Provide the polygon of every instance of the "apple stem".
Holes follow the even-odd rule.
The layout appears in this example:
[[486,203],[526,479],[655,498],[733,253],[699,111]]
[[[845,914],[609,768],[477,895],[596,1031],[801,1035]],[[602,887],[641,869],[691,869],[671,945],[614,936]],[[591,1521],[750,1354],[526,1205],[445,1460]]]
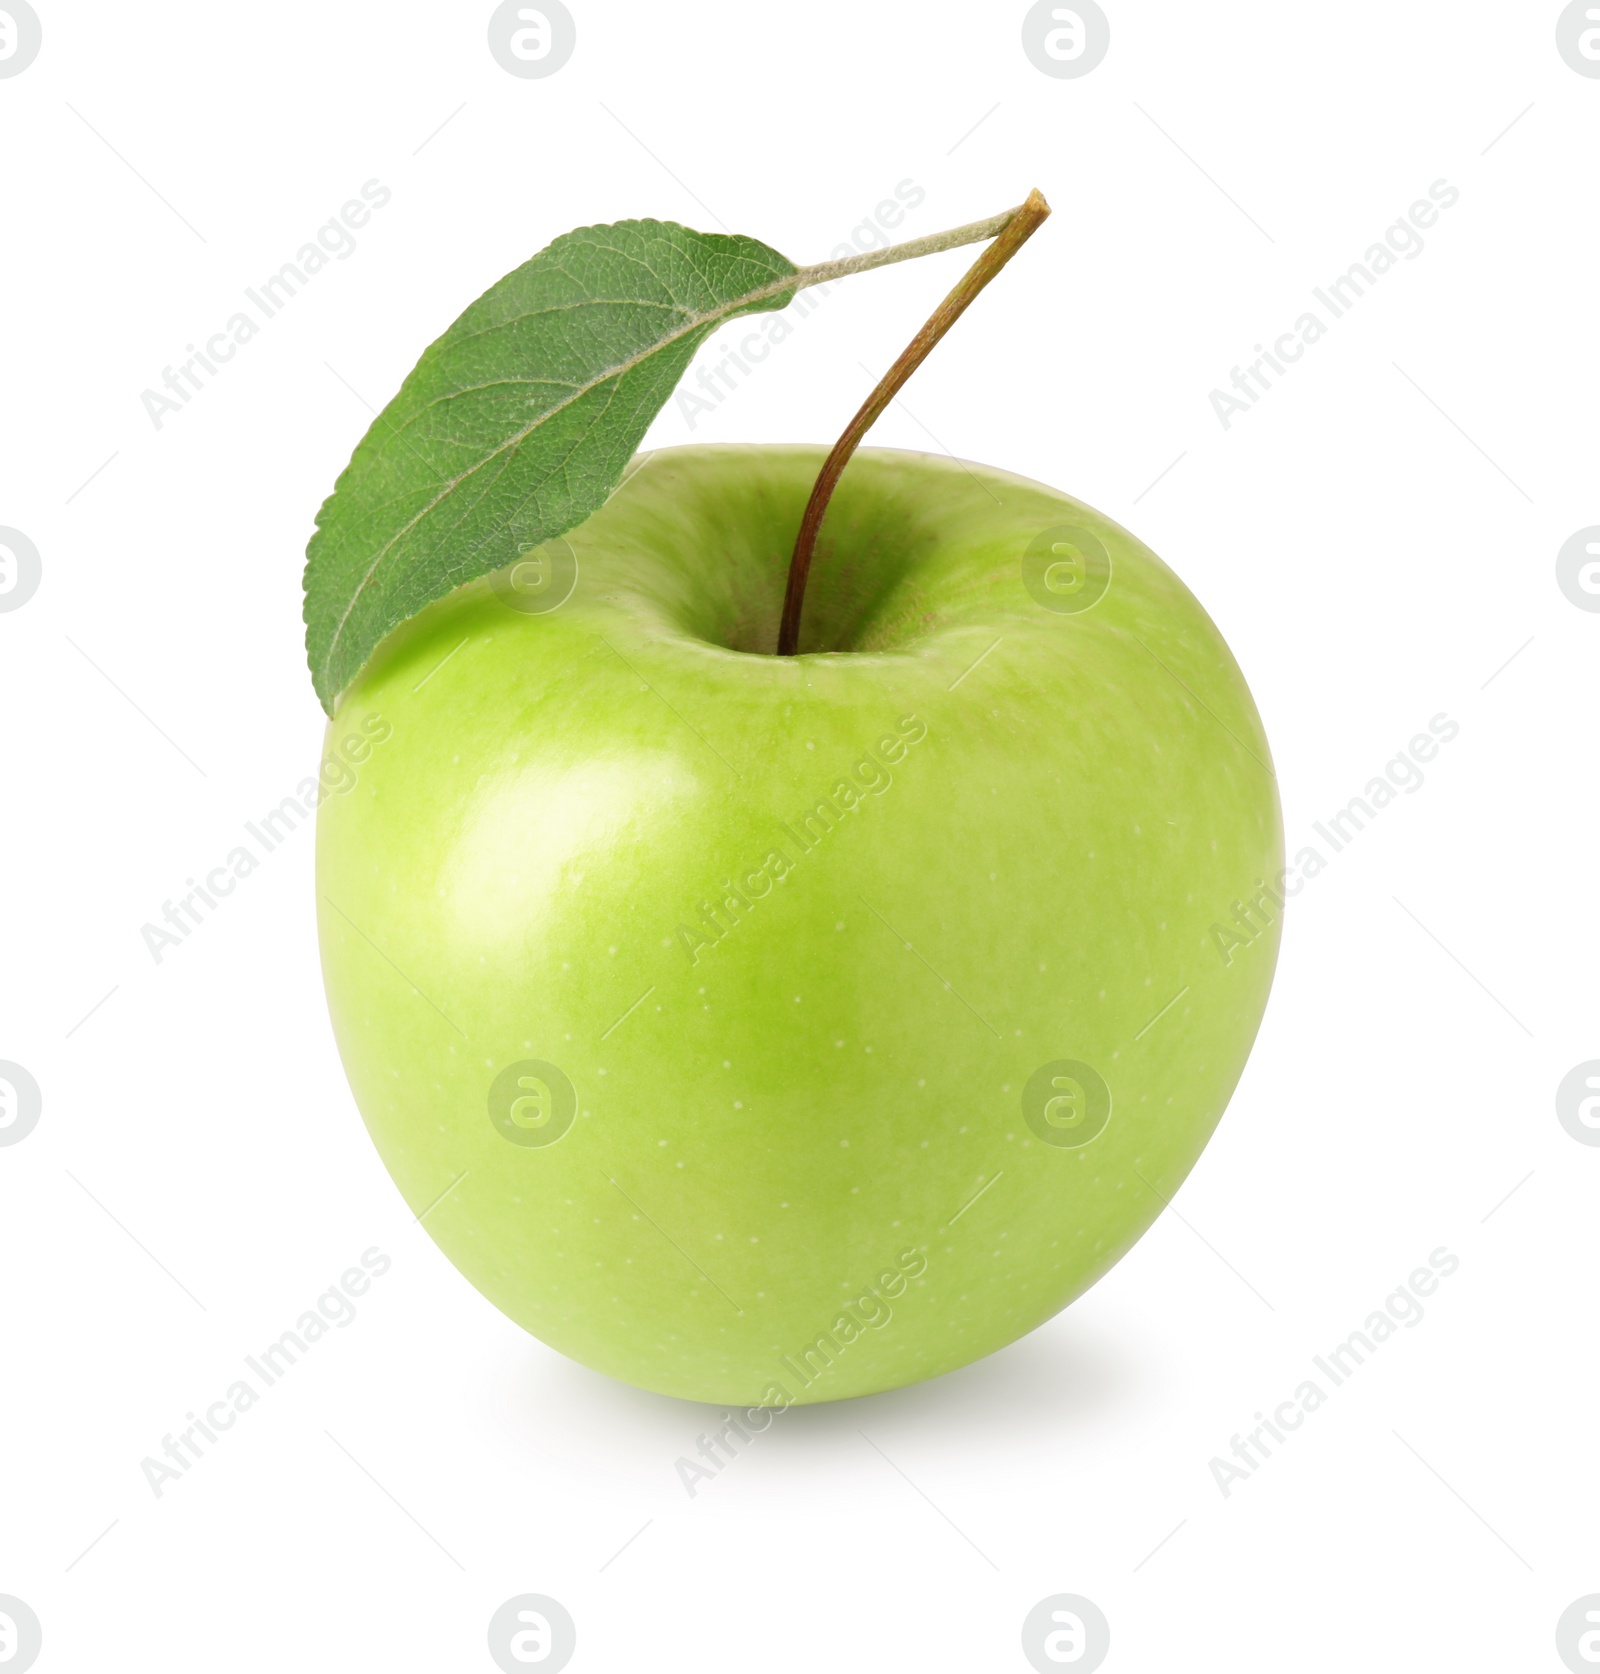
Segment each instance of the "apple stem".
[[991,220],[802,271],[808,284],[991,237],[993,241],[924,324],[859,409],[826,458],[805,508],[791,559],[777,649],[778,656],[796,655],[805,589],[815,545],[830,498],[845,467],[870,427],[956,320],[1050,214],[1050,206],[1035,188],[1021,206]]

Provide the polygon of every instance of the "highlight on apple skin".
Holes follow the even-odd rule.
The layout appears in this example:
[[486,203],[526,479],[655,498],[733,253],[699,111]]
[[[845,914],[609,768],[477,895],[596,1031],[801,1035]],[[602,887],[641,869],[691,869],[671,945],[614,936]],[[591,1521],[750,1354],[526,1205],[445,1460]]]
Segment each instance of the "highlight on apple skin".
[[[643,454],[600,512],[512,569],[458,589],[394,632],[341,698],[326,747],[348,764],[347,739],[383,737],[318,811],[317,866],[322,963],[339,1050],[370,1135],[407,1203],[457,1269],[523,1328],[576,1360],[647,1389],[712,1402],[779,1407],[882,1391],[943,1373],[1001,1348],[1066,1307],[1128,1251],[1183,1181],[1222,1115],[1262,1020],[1277,951],[1283,835],[1269,749],[1245,680],[1217,629],[1178,577],[1127,531],[1060,491],[987,467],[913,453],[862,449],[839,482],[816,553],[799,656],[772,656],[793,534],[826,450],[809,446],[719,446]],[[1251,925],[1223,956],[1216,925]]]

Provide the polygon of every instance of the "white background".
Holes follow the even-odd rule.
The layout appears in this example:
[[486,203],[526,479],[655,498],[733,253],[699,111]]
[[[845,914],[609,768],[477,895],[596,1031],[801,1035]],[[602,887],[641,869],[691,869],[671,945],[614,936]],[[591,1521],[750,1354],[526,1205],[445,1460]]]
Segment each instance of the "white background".
[[[1,1153],[0,1592],[24,1598],[45,1626],[40,1669],[490,1669],[484,1627],[510,1594],[552,1594],[578,1623],[577,1669],[1023,1669],[1021,1619],[1047,1593],[1085,1594],[1111,1622],[1110,1670],[1557,1669],[1556,1617],[1600,1584],[1594,1406],[1597,1151],[1557,1124],[1557,1082],[1597,1056],[1594,721],[1600,620],[1560,594],[1555,552],[1599,520],[1594,178],[1600,87],[1562,62],[1546,0],[1329,7],[1110,0],[1111,51],[1082,79],[1048,78],[1021,51],[1022,4],[574,5],[577,52],[549,79],[515,79],[486,50],[487,5],[119,6],[41,1],[43,52],[0,91],[4,219],[0,517],[41,549],[38,595],[0,620],[0,729],[6,742],[1,1057],[25,1064],[45,1094],[38,1129]],[[1291,853],[1440,711],[1461,735],[1292,905],[1270,1011],[1238,1095],[1173,1211],[1080,1303],[1005,1353],[924,1387],[786,1416],[691,1502],[673,1469],[713,1414],[611,1383],[529,1339],[470,1290],[411,1220],[363,1132],[333,1048],[316,968],[310,831],[298,833],[158,967],[139,930],[316,766],[322,721],[301,654],[299,572],[313,514],[370,417],[429,342],[491,281],[571,226],[644,214],[755,234],[800,262],[821,260],[907,178],[926,190],[902,238],[992,214],[1039,185],[1056,214],[878,424],[877,443],[949,451],[1057,484],[1127,524],[1178,569],[1222,627],[1251,683],[1277,756]],[[649,440],[830,440],[971,252],[852,279],[695,430],[669,405]],[[361,1306],[158,1500],[139,1465],[373,1244],[394,1261]],[[1208,1465],[1442,1244],[1460,1270],[1271,1460],[1224,1498]],[[1224,431],[1207,398],[1442,177],[1461,200],[1259,404]],[[155,429],[139,398],[374,177],[393,201],[201,394]]]

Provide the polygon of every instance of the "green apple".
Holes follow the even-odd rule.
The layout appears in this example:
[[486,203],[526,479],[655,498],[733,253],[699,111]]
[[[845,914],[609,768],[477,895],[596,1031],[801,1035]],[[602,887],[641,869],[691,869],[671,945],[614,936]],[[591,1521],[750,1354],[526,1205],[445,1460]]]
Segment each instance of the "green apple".
[[370,1134],[407,1203],[458,1270],[516,1323],[572,1358],[648,1389],[701,1400],[780,1407],[895,1388],[973,1362],[1047,1320],[1106,1272],[1150,1225],[1196,1161],[1236,1084],[1261,1020],[1276,956],[1283,835],[1268,746],[1246,683],[1219,632],[1178,577],[1124,529],[1061,492],[997,470],[913,453],[865,449],[850,463],[826,516],[797,657],[772,655],[791,545],[823,448],[726,446],[645,454],[602,510],[512,571],[460,588],[393,633],[345,694],[327,733],[335,793],[319,809],[317,860],[322,961],[338,1047]]

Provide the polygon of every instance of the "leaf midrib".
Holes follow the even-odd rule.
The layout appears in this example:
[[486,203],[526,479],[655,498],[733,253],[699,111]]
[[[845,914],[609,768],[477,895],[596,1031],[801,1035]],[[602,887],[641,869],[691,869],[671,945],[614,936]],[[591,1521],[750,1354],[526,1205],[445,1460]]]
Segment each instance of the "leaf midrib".
[[326,678],[350,616],[389,550],[464,482],[506,450],[519,445],[542,424],[612,378],[618,378],[704,324],[723,318],[751,304],[792,287],[798,289],[804,270],[798,269],[786,277],[759,287],[727,303],[692,316],[674,332],[596,376],[583,386],[575,386],[572,393],[447,483],[436,496],[395,532],[376,554],[338,620],[322,660],[322,674]]

